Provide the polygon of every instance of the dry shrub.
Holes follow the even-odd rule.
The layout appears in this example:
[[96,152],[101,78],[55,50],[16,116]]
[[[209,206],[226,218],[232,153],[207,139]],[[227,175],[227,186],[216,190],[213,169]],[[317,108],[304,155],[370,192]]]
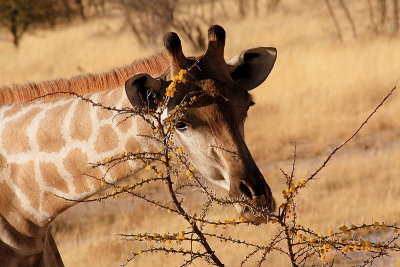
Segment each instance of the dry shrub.
[[[353,140],[356,136],[395,91],[396,87],[391,90],[353,133],[350,137],[333,149],[319,167],[304,179],[298,179],[296,173],[296,162],[297,148],[295,143],[290,173],[281,169],[284,178],[285,188],[282,193],[284,199],[275,213],[268,213],[243,196],[235,199],[221,197],[214,190],[203,183],[181,147],[174,144],[173,137],[175,130],[175,123],[187,107],[192,106],[201,95],[189,95],[164,119],[161,119],[168,102],[174,96],[177,83],[186,83],[187,70],[181,70],[178,76],[173,79],[166,91],[166,95],[156,110],[106,107],[82,96],[76,96],[98,108],[102,108],[116,112],[116,116],[122,115],[139,116],[152,127],[152,135],[146,136],[159,143],[159,151],[124,151],[101,162],[93,163],[93,168],[105,167],[106,171],[123,162],[130,161],[140,162],[149,173],[147,177],[128,185],[123,186],[107,182],[104,177],[93,177],[113,188],[110,192],[85,202],[100,201],[110,198],[117,198],[123,195],[129,196],[143,201],[156,209],[156,216],[162,217],[166,213],[172,214],[176,219],[184,222],[176,232],[159,232],[150,226],[146,232],[138,233],[121,234],[122,239],[144,244],[142,249],[131,253],[123,265],[126,265],[145,254],[153,255],[159,253],[182,258],[182,266],[187,266],[202,259],[211,265],[224,266],[214,241],[242,246],[247,251],[243,258],[237,260],[241,266],[249,264],[255,259],[260,267],[272,253],[278,253],[287,258],[293,267],[320,264],[324,266],[332,266],[336,263],[350,262],[358,266],[366,266],[394,252],[400,252],[400,247],[396,242],[400,236],[400,228],[396,223],[390,224],[379,222],[345,225],[339,226],[324,233],[319,232],[299,223],[300,219],[297,211],[300,191],[311,186],[336,153]],[[269,240],[263,240],[259,243],[246,238],[233,237],[222,232],[210,231],[210,229],[220,228],[241,227],[242,232],[248,226],[253,231],[257,231],[257,227],[252,227],[252,223],[240,217],[222,220],[214,220],[210,218],[209,211],[214,206],[228,207],[236,204],[245,205],[257,216],[267,216],[270,223],[279,226]],[[145,188],[155,183],[162,183],[169,196],[168,201],[146,193]],[[195,190],[200,192],[201,210],[196,212],[187,207],[187,192]]]

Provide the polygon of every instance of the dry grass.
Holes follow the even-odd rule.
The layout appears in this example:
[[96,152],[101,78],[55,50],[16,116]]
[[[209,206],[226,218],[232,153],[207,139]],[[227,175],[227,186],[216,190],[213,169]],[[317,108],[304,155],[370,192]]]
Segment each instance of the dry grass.
[[[254,91],[257,105],[251,109],[246,127],[247,142],[273,190],[275,196],[280,202],[283,180],[279,168],[288,168],[293,146],[293,139],[297,141],[299,162],[297,169],[298,177],[302,178],[313,171],[332,147],[340,142],[354,130],[400,77],[400,38],[396,36],[385,37],[367,36],[341,43],[336,40],[333,26],[323,5],[309,3],[304,6],[298,0],[286,1],[286,8],[274,14],[238,21],[220,21],[227,31],[227,58],[250,46],[276,46],[279,52],[276,66],[265,84]],[[400,217],[400,124],[398,119],[400,112],[400,102],[398,91],[367,126],[359,137],[335,157],[320,179],[301,195],[300,221],[304,224],[325,231],[345,223],[357,223],[377,221],[393,222]],[[150,54],[155,50],[139,48],[129,33],[124,31],[119,32],[120,23],[119,19],[100,19],[83,25],[79,24],[53,32],[40,32],[24,38],[20,50],[16,50],[8,43],[0,42],[0,83],[11,83],[71,76],[83,72],[97,72],[128,63],[133,59]],[[56,239],[66,266],[114,266],[123,262],[130,252],[139,249],[134,244],[120,240],[115,234],[156,229],[160,232],[177,230],[181,225],[169,214],[158,215],[139,202],[132,203],[130,199],[85,205],[81,204],[62,215],[55,223]],[[268,238],[268,234],[275,226],[265,225],[252,229],[230,229],[228,233],[260,242]],[[172,266],[180,262],[176,258],[143,256],[131,266]],[[245,255],[238,247],[222,244],[216,252],[230,267],[238,264],[231,255]],[[214,210],[215,217],[223,219],[235,216],[235,210]],[[271,266],[288,266],[277,254],[270,257]],[[192,208],[196,208],[195,197]]]

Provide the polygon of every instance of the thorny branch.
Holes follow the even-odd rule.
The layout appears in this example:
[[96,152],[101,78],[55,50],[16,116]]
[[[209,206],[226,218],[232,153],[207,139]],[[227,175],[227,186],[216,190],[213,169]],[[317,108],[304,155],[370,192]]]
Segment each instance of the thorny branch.
[[[395,86],[382,100],[353,133],[343,142],[332,150],[320,166],[310,175],[306,178],[295,181],[297,144],[294,144],[293,159],[290,173],[281,170],[285,180],[286,188],[283,192],[284,202],[280,205],[277,214],[269,214],[270,222],[280,227],[269,241],[265,240],[261,244],[215,232],[209,229],[219,227],[223,229],[240,225],[245,228],[252,223],[240,218],[213,221],[207,216],[212,205],[229,206],[236,204],[246,205],[255,213],[266,213],[252,202],[242,198],[234,199],[218,196],[212,190],[204,184],[189,160],[183,148],[174,144],[173,139],[175,122],[186,108],[196,102],[196,96],[189,97],[163,120],[161,115],[167,106],[165,102],[160,104],[161,108],[155,111],[131,109],[120,109],[113,107],[106,107],[86,97],[74,95],[96,107],[110,110],[119,114],[130,114],[129,119],[137,115],[148,123],[153,133],[144,137],[156,140],[160,147],[160,152],[139,151],[135,152],[125,152],[100,162],[91,164],[93,168],[105,168],[106,172],[113,166],[122,162],[133,161],[142,165],[144,169],[150,171],[150,177],[139,181],[132,185],[120,186],[106,181],[105,176],[96,179],[113,189],[112,193],[107,193],[95,199],[84,200],[84,202],[93,201],[102,201],[109,198],[124,195],[140,199],[162,211],[166,211],[177,218],[183,218],[186,222],[181,231],[174,233],[136,233],[120,235],[125,240],[148,244],[148,248],[133,252],[123,265],[124,266],[143,254],[163,253],[173,255],[179,255],[185,259],[181,266],[190,266],[194,261],[203,260],[215,266],[225,266],[215,252],[215,242],[224,242],[247,248],[248,252],[240,262],[241,266],[249,263],[252,258],[259,257],[257,263],[260,267],[267,259],[268,255],[276,251],[289,259],[293,267],[298,266],[315,265],[317,256],[322,266],[333,266],[335,258],[328,260],[327,256],[333,251],[337,257],[341,256],[351,260],[350,252],[363,251],[366,258],[360,266],[366,266],[374,261],[387,255],[391,252],[400,252],[400,247],[396,242],[400,236],[400,228],[395,224],[389,225],[377,222],[361,225],[341,226],[337,231],[329,230],[327,234],[318,233],[308,227],[297,224],[297,204],[299,191],[308,186],[310,181],[316,180],[317,176],[327,165],[335,154],[352,140],[384,104],[397,88]],[[200,215],[193,214],[182,204],[186,202],[184,188],[194,188],[204,196],[202,209]],[[136,191],[143,186],[160,181],[165,184],[170,200],[166,202]],[[396,233],[387,241],[373,241],[360,238],[362,231],[389,231]],[[183,185],[176,185],[178,180],[182,173],[187,179]],[[70,202],[75,200],[62,197]],[[163,101],[168,101],[168,97]]]

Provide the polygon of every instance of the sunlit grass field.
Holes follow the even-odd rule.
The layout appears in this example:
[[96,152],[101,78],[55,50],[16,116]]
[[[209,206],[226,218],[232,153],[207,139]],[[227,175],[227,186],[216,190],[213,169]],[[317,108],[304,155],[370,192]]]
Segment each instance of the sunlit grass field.
[[[285,2],[284,7],[269,15],[250,16],[243,20],[236,19],[217,21],[227,31],[226,60],[247,48],[257,46],[275,46],[278,50],[278,58],[274,69],[265,83],[252,91],[256,104],[249,112],[245,132],[248,146],[272,189],[278,203],[282,200],[281,192],[284,186],[284,180],[279,168],[289,169],[295,141],[297,145],[297,179],[304,178],[316,169],[333,148],[349,137],[395,84],[400,76],[400,35],[380,36],[367,33],[356,39],[351,38],[349,26],[342,19],[345,41],[341,42],[336,38],[335,29],[323,4],[305,4],[294,0]],[[316,182],[300,195],[299,222],[318,231],[326,232],[330,228],[337,228],[343,224],[378,221],[392,223],[400,219],[400,93],[397,91],[355,139],[335,156]],[[160,51],[162,47],[140,47],[129,32],[121,28],[121,19],[116,17],[75,24],[68,27],[61,27],[54,31],[40,31],[24,37],[18,50],[3,38],[0,42],[0,84],[7,84],[67,77],[88,72],[100,72],[129,63],[136,59]],[[116,266],[124,262],[131,252],[141,249],[136,244],[122,240],[117,234],[144,231],[171,232],[182,229],[183,221],[169,214],[153,210],[139,200],[119,199],[102,203],[80,204],[65,213],[56,220],[53,228],[59,249],[66,266]],[[271,232],[277,227],[269,224],[255,227],[219,229],[213,230],[257,242],[268,242]],[[247,253],[241,247],[216,244],[217,255],[229,266],[236,266]],[[180,258],[161,255],[140,257],[129,266],[174,266],[182,263]],[[237,216],[233,208],[213,210],[214,219],[225,219]],[[274,254],[269,257],[270,266],[289,266],[283,255]],[[386,266],[400,266],[400,260],[395,257],[388,261]],[[163,194],[162,187],[148,188],[150,194]],[[184,49],[187,55],[197,54],[184,45]],[[191,204],[196,210],[196,196]],[[239,261],[231,255],[242,256]]]

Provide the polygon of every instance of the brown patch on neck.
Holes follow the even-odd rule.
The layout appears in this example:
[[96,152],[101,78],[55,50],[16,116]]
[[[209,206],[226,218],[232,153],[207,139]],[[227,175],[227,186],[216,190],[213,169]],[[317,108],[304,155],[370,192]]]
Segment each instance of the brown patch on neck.
[[[113,106],[117,105],[116,104],[116,103],[120,103],[121,98],[125,98],[128,102],[128,100],[126,96],[125,90],[113,90],[111,91],[102,92],[98,94],[97,95],[96,102],[101,104],[106,107]],[[112,111],[102,108],[98,107],[96,112],[98,120],[104,120],[112,118],[115,113]]]
[[129,115],[122,115],[118,120],[118,128],[121,132],[126,133],[130,130],[132,129],[132,122],[133,118]]
[[40,151],[47,152],[57,152],[61,149],[66,145],[66,141],[63,137],[62,132],[62,128],[65,117],[70,107],[70,103],[64,105],[56,107],[48,111],[46,116],[41,121],[39,125],[39,129],[37,135],[37,140],[39,147]]
[[12,220],[13,215],[15,215],[17,210],[21,209],[20,208],[20,200],[18,199],[13,191],[8,184],[4,181],[3,181],[1,182],[0,183],[0,212],[1,216],[5,217],[8,221]]
[[40,168],[43,179],[47,186],[53,188],[62,192],[67,193],[69,192],[68,186],[64,179],[63,179],[59,173],[55,164],[51,162],[40,162]]
[[[103,92],[98,94],[97,97],[96,102],[101,104],[104,106],[113,106],[115,105],[115,101],[113,95],[110,90],[110,92]],[[97,108],[96,115],[97,113],[97,119],[100,120],[104,120],[109,119],[113,116],[113,112],[112,111],[101,108]]]
[[[91,192],[94,194],[100,187],[101,183],[98,179],[104,177],[99,168],[92,169],[88,164],[88,155],[78,148],[75,148],[70,151],[64,160],[63,164],[66,169],[73,177],[73,181],[75,188],[75,193],[87,193]],[[65,209],[69,206],[61,205],[60,209]],[[73,203],[70,202],[70,207],[78,202]],[[95,191],[91,191],[91,186]]]
[[35,179],[34,170],[34,165],[32,160],[28,162],[23,164],[13,164],[15,163],[10,164],[10,176],[13,180],[15,184],[27,198],[29,200],[30,204],[34,209],[39,210],[40,200],[40,188],[38,183]]
[[124,178],[132,174],[133,172],[132,168],[129,164],[128,162],[122,162],[118,164],[109,169],[108,174],[113,178],[111,179],[118,180]]
[[2,155],[0,153],[0,168],[7,168],[8,166],[8,164],[6,158]]
[[140,143],[136,140],[137,139],[133,137],[129,137],[129,138],[126,142],[125,146],[125,150],[128,152],[134,152],[138,149],[140,148]]
[[[59,92],[70,92],[80,94],[86,94],[94,92],[114,89],[123,86],[128,79],[134,74],[138,72],[145,72],[151,75],[160,75],[169,67],[169,61],[166,52],[162,52],[150,57],[136,61],[130,65],[103,73],[97,74],[88,74],[74,77],[70,79],[63,79],[48,81],[37,83],[31,83],[20,85],[15,85],[0,87],[0,104],[24,102],[39,98],[40,100],[54,98],[59,98],[72,96],[64,93],[56,93]],[[50,96],[45,95],[54,94]]]
[[117,133],[116,132],[112,127],[111,125],[105,125],[100,128],[99,133],[97,139],[95,143],[95,149],[96,153],[101,153],[113,150],[113,149],[117,148],[119,142]]
[[61,213],[70,207],[74,204],[51,193],[47,192],[43,193],[42,208],[45,211],[49,214],[50,214],[50,219],[54,219],[57,215]]
[[32,121],[41,110],[43,109],[39,108],[34,108],[27,113],[23,115],[18,118],[11,121],[6,124],[2,134],[2,139],[3,147],[6,152],[10,154],[16,154],[25,152],[30,150],[29,139],[25,132]]
[[63,163],[66,169],[73,177],[76,193],[83,193],[89,191],[89,186],[87,180],[89,178],[84,175],[87,174],[89,169],[87,165],[88,161],[88,157],[87,154],[83,153],[81,149],[75,148],[69,152]]
[[91,118],[90,113],[90,107],[88,103],[81,101],[79,101],[73,115],[71,123],[71,137],[74,139],[82,141],[87,140],[88,140],[92,133],[93,127]]

